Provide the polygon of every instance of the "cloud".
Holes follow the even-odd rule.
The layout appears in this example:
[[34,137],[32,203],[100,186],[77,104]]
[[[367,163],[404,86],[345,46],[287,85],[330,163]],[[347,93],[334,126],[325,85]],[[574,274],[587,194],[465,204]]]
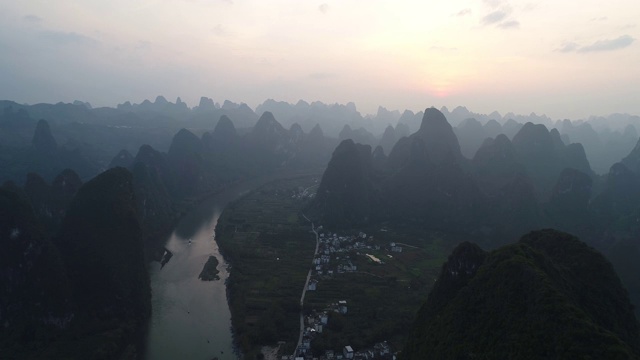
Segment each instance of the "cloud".
[[472,10],[468,8],[464,9],[455,14],[455,16],[461,17],[463,16],[470,15],[472,12]]
[[518,21],[514,20],[509,20],[511,21],[506,21],[499,24],[497,26],[503,29],[510,29],[519,28],[520,24]]
[[489,7],[494,10],[489,13],[481,18],[481,23],[485,26],[495,26],[502,29],[516,29],[520,27],[520,22],[516,20],[511,15],[514,9],[506,1],[498,0],[483,0],[484,3]]
[[485,25],[489,25],[497,23],[501,21],[506,18],[507,14],[505,11],[499,10],[497,10],[490,13],[482,18],[482,23]]
[[99,41],[87,36],[73,32],[49,31],[43,31],[39,33],[41,38],[51,43],[59,45],[75,44],[80,45],[89,45],[93,46],[99,43]]
[[628,35],[623,35],[619,37],[614,39],[601,40],[597,41],[591,45],[585,46],[577,50],[579,52],[592,52],[609,51],[621,49],[629,46],[633,43],[635,39]]
[[483,0],[483,3],[492,8],[496,8],[502,5],[504,1],[502,0]]
[[23,19],[25,22],[34,23],[40,23],[44,20],[42,18],[35,15],[31,15],[31,14],[23,17]]
[[576,51],[579,47],[579,46],[577,43],[573,42],[568,42],[564,44],[563,43],[562,47],[557,50],[557,51],[562,52],[566,52],[564,53]]
[[325,3],[319,5],[318,10],[324,14],[326,14],[329,10],[329,5]]
[[556,51],[558,51],[566,53],[571,52],[585,53],[594,52],[601,52],[612,51],[622,49],[627,47],[631,45],[636,39],[628,35],[623,35],[619,37],[614,39],[599,40],[590,45],[582,46],[574,42],[570,42],[563,44],[563,46]]

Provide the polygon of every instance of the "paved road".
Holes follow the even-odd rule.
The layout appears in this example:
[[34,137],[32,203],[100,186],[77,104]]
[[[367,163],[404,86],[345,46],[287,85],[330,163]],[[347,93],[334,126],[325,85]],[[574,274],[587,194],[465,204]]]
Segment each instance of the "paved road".
[[[312,272],[313,266],[313,259],[312,263],[307,275],[306,281],[301,295],[300,302],[300,308],[301,306],[300,315],[300,327],[299,338],[298,343],[294,352],[294,356],[297,350],[301,345],[303,337],[304,331],[304,316],[303,311],[304,299],[308,286]],[[318,252],[319,246],[319,235],[316,230],[313,223],[303,213],[302,215],[305,219],[311,222],[311,231],[315,234],[316,240],[316,246],[313,258],[315,258]]]

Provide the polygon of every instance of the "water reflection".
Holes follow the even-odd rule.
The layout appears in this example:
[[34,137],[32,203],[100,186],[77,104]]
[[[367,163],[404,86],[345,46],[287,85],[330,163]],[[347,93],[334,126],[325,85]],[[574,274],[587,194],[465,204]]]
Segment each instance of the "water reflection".
[[[174,255],[162,269],[157,261],[150,264],[150,272],[152,292],[152,316],[149,328],[146,350],[146,358],[152,360],[195,359],[210,360],[216,357],[221,360],[229,360],[237,358],[233,351],[230,313],[227,301],[225,281],[228,277],[227,266],[219,252],[214,237],[214,230],[221,212],[227,204],[244,194],[274,179],[303,175],[299,173],[278,173],[238,184],[204,201],[182,219],[165,245]],[[219,262],[218,268],[220,280],[207,282],[199,280],[198,276],[210,255],[216,256]]]

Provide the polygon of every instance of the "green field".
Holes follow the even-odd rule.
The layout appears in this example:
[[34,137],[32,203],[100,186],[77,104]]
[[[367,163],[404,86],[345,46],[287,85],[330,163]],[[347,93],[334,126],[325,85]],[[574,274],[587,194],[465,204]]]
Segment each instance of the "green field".
[[[220,218],[216,230],[216,237],[222,253],[232,267],[227,284],[233,325],[237,343],[248,359],[254,358],[262,345],[276,345],[280,340],[287,343],[281,347],[284,354],[291,354],[298,340],[299,328],[300,297],[313,257],[316,242],[309,223],[301,213],[311,200],[307,195],[317,189],[318,177],[301,177],[270,183],[246,195],[227,207]],[[332,275],[314,273],[312,278],[318,281],[317,290],[306,292],[304,314],[323,311],[342,299],[348,302],[348,313],[343,315],[329,309],[329,322],[322,334],[317,334],[312,342],[312,349],[317,355],[329,350],[339,351],[347,344],[358,350],[372,346],[375,342],[388,341],[396,349],[401,348],[419,308],[425,300],[449,249],[441,245],[450,242],[439,235],[405,229],[377,229],[334,230],[342,236],[356,235],[361,231],[367,233],[364,249],[341,250],[331,256],[331,260],[325,269],[334,268]],[[337,266],[348,261],[358,269],[354,272],[338,273]],[[403,252],[390,252],[390,242],[402,243]],[[377,263],[365,254],[373,255],[384,263]],[[319,230],[328,235],[328,229]]]
[[270,183],[246,195],[236,202],[229,204],[221,216],[216,229],[216,238],[222,254],[232,267],[227,284],[233,325],[237,343],[248,358],[264,344],[275,345],[279,340],[293,346],[298,342],[300,299],[315,247],[315,238],[307,221],[300,217],[300,211],[309,199],[296,197],[306,188],[317,184],[318,177],[303,177]]

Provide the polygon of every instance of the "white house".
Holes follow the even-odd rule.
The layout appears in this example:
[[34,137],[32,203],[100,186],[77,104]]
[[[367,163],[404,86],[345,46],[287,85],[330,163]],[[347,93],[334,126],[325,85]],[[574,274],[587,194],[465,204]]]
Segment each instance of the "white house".
[[308,285],[308,291],[315,291],[317,288],[317,283],[319,283],[315,280],[311,280]]
[[351,346],[348,345],[344,347],[343,351],[343,355],[345,359],[352,359],[354,358],[354,354],[353,350]]
[[342,300],[338,302],[338,309],[341,314],[346,314],[347,312],[347,304],[346,300]]

